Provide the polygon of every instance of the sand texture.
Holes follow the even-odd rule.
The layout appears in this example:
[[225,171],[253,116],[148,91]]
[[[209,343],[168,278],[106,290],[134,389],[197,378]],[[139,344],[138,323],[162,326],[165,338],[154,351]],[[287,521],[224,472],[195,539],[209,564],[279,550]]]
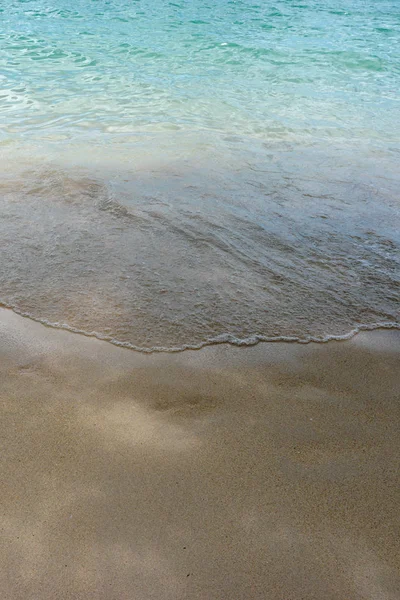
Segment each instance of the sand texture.
[[41,326],[4,309],[0,311],[1,390],[0,600],[252,600],[400,600],[400,332],[382,331],[357,335],[352,341],[303,345],[276,343],[241,349],[224,345],[176,354],[143,355],[93,339]]

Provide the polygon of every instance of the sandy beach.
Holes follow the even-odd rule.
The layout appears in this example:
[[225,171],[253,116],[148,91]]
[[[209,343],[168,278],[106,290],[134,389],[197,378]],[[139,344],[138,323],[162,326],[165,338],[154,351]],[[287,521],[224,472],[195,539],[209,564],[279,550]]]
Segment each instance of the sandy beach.
[[143,355],[93,339],[42,326],[5,309],[0,311],[1,395],[1,563],[0,584],[2,600],[101,600],[256,599],[287,600],[397,600],[400,596],[400,522],[399,449],[400,331],[381,331],[359,334],[350,341],[303,345],[275,343],[243,349],[222,345],[184,353]]
[[400,0],[204,1],[122,0],[5,0],[0,7],[0,600],[400,600],[400,168]]

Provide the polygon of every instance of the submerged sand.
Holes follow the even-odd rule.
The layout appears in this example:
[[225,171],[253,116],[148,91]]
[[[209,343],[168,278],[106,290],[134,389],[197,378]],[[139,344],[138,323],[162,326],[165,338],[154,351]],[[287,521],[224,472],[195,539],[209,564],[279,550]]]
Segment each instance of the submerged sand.
[[1,397],[0,586],[2,600],[90,600],[270,599],[275,600],[398,600],[400,596],[400,426],[400,331],[382,331],[360,334],[350,341],[303,345],[275,343],[243,349],[223,345],[179,354],[142,355],[92,339],[45,327],[6,310],[0,310]]

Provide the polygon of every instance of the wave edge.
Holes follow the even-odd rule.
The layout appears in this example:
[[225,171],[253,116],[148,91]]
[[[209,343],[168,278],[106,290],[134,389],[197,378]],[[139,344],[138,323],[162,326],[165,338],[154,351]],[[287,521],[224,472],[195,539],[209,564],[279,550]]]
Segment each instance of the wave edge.
[[115,346],[128,349],[132,351],[148,354],[159,353],[174,353],[183,352],[189,350],[200,350],[208,346],[227,344],[238,347],[251,347],[261,343],[274,343],[279,342],[303,344],[316,343],[321,344],[333,341],[345,341],[350,339],[362,331],[371,331],[379,329],[387,329],[400,330],[400,322],[380,322],[369,324],[361,324],[355,327],[346,334],[336,335],[332,334],[321,337],[313,336],[309,336],[302,338],[295,336],[267,336],[263,334],[255,334],[246,338],[240,338],[228,333],[222,334],[206,340],[197,344],[186,344],[176,347],[151,347],[149,348],[137,346],[128,342],[124,342],[95,331],[90,332],[76,328],[65,323],[51,322],[46,319],[36,317],[26,312],[20,310],[16,307],[0,300],[0,308],[8,309],[20,316],[54,329],[60,329],[72,333],[77,334],[107,342]]

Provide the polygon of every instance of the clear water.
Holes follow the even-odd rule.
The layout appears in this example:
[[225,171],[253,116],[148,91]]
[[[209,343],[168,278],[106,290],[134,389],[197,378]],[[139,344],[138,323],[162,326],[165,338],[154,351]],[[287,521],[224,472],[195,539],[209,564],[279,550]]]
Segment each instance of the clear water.
[[0,302],[36,319],[90,333],[140,349],[197,347],[216,339],[248,344],[261,339],[323,339],[346,335],[359,327],[399,326],[400,234],[400,7],[397,0],[214,1],[108,0],[3,0],[0,6]]

